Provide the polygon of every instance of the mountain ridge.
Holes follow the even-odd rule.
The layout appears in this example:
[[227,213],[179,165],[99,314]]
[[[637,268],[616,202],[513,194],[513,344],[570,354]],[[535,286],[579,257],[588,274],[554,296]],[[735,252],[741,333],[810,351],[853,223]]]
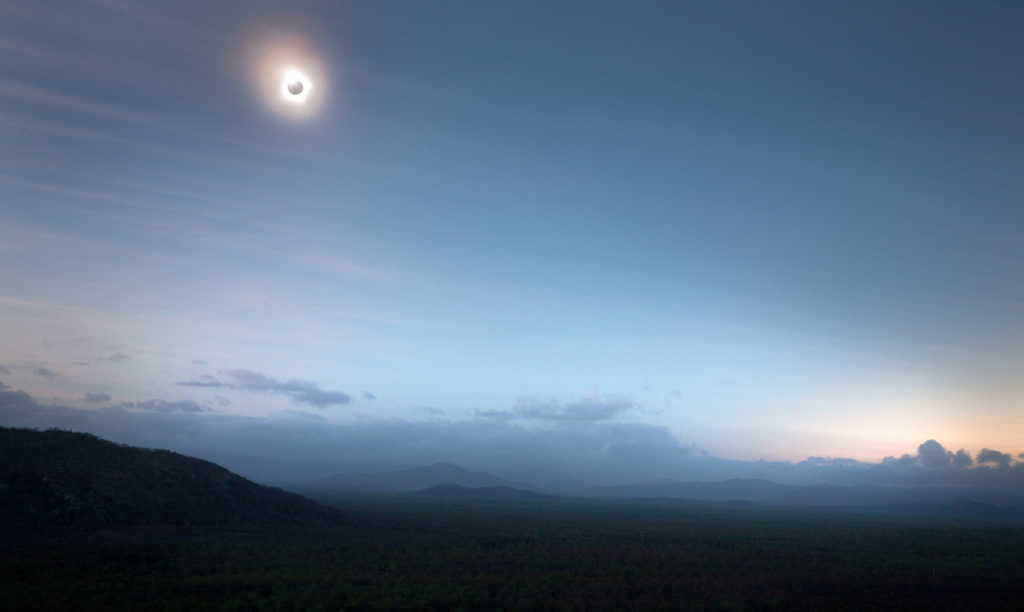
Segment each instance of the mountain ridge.
[[42,431],[0,427],[0,524],[7,526],[75,525],[82,526],[124,525],[311,525],[334,524],[342,517],[338,511],[293,493],[255,483],[212,462],[164,450],[147,449],[114,443],[90,434],[54,429]]

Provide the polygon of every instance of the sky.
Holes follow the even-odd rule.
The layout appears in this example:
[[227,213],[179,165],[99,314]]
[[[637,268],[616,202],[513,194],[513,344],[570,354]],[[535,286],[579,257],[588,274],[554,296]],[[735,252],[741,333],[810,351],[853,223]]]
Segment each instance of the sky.
[[[793,467],[813,456],[881,465],[886,456],[929,465],[926,440],[974,458],[996,449],[1013,465],[1024,448],[1024,91],[1019,2],[294,2],[7,1],[0,4],[0,402],[0,425],[78,427],[122,441],[189,451],[264,478],[455,459],[480,466],[530,464],[586,479],[722,475],[758,463]],[[302,103],[286,98],[281,81],[287,70],[301,70],[308,90]]]

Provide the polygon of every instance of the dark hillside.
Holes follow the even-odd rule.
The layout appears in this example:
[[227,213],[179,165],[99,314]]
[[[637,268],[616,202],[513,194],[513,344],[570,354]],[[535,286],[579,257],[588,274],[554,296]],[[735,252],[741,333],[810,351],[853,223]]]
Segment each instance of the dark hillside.
[[151,450],[120,445],[86,434],[58,430],[40,431],[0,427],[0,524],[7,526],[38,525],[269,525],[330,523],[338,518],[336,511],[295,494],[256,484],[213,463],[164,450]]

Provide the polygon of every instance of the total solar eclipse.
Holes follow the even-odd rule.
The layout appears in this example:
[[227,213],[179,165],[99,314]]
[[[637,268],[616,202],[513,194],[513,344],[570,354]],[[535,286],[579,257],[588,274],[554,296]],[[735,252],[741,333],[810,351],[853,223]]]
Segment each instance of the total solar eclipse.
[[242,49],[244,62],[251,66],[251,80],[255,90],[268,110],[287,120],[304,121],[315,119],[325,108],[332,88],[330,74],[312,41],[295,34],[264,31],[254,25],[252,32],[246,36]]
[[282,96],[287,102],[296,103],[304,103],[309,94],[312,84],[306,74],[296,69],[288,69],[282,74],[281,81],[281,88]]

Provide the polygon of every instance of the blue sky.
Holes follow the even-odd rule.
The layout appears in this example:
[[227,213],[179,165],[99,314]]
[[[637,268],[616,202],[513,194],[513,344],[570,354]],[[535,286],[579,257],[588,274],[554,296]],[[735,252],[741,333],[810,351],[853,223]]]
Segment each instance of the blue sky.
[[[1021,7],[1014,3],[592,2],[135,3],[106,0],[91,2],[11,2],[0,8],[0,378],[42,405],[80,410],[194,412],[213,418],[314,418],[338,427],[361,423],[430,424],[433,432],[487,423],[531,431],[553,445],[552,427],[643,426],[717,458],[799,460],[813,454],[877,461],[935,437],[951,448],[1019,450],[1024,423],[1024,212]],[[279,76],[289,65],[308,72],[313,86],[306,107],[281,100]]]

